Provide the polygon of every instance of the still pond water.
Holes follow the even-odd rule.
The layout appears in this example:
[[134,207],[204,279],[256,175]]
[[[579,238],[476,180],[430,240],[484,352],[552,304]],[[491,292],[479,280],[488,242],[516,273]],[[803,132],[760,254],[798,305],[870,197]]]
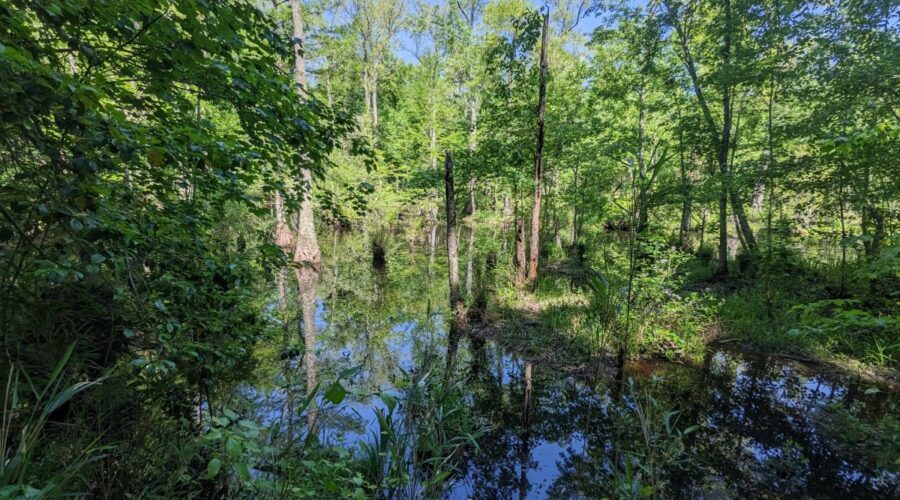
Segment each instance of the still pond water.
[[[478,438],[480,452],[467,454],[446,495],[450,498],[594,498],[609,496],[617,457],[639,454],[646,460],[646,438],[637,425],[620,426],[623,414],[635,424],[637,410],[656,415],[655,454],[663,455],[672,441],[661,422],[665,412],[678,411],[670,417],[673,429],[697,428],[681,440],[683,447],[675,460],[660,459],[660,480],[666,481],[668,494],[684,498],[781,497],[827,497],[894,498],[900,493],[896,457],[883,456],[895,447],[878,440],[885,437],[871,431],[871,424],[886,415],[898,415],[898,398],[887,390],[824,372],[795,361],[712,346],[703,362],[695,366],[657,361],[632,363],[627,371],[634,384],[623,386],[606,375],[573,374],[525,360],[491,341],[461,338],[452,377],[464,385],[466,403],[477,424],[487,430]],[[397,383],[411,374],[442,370],[448,347],[445,271],[420,250],[392,249],[386,271],[373,271],[367,264],[365,244],[341,242],[321,278],[317,312],[317,379],[327,384],[352,367],[360,369],[344,384],[352,393],[339,407],[323,406],[319,421],[321,441],[354,449],[362,442],[371,442],[378,429],[375,410],[386,406],[376,393],[399,394]],[[256,402],[260,421],[271,424],[280,419],[284,406],[277,353],[282,346],[271,346],[271,363],[262,363],[257,381],[242,388],[243,395]]]

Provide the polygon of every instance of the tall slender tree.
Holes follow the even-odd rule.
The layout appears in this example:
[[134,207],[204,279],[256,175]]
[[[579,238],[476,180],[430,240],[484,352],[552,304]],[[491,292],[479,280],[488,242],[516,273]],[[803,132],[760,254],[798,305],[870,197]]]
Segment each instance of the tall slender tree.
[[538,265],[540,249],[540,219],[542,188],[542,176],[544,145],[544,119],[546,107],[546,96],[548,65],[547,50],[548,38],[549,8],[543,15],[540,58],[539,91],[538,97],[536,145],[534,159],[534,188],[531,218],[530,246],[528,276],[528,280],[532,285],[538,279]]

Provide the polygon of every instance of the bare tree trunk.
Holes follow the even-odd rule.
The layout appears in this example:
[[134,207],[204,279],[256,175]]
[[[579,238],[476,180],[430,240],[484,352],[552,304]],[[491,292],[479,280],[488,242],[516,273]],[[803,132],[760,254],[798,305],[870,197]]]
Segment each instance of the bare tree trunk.
[[538,276],[538,263],[540,244],[540,223],[542,166],[543,158],[544,134],[544,117],[546,105],[546,93],[548,64],[547,53],[548,35],[549,13],[545,13],[543,19],[540,70],[539,99],[537,113],[537,134],[534,164],[534,195],[531,219],[530,251],[529,258],[528,281],[533,284]]
[[444,174],[445,194],[445,204],[447,220],[447,245],[449,269],[449,291],[451,308],[456,315],[461,302],[460,295],[458,253],[458,244],[456,222],[456,207],[455,194],[453,180],[453,165],[450,150],[445,152]]

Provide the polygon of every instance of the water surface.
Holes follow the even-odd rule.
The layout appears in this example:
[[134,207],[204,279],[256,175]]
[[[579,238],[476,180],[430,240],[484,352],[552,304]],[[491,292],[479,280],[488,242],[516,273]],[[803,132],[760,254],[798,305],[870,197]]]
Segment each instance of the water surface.
[[[378,429],[374,411],[386,408],[378,392],[400,396],[398,380],[442,374],[450,348],[456,353],[451,378],[463,384],[468,408],[478,426],[487,430],[479,439],[480,451],[467,454],[446,495],[450,498],[591,498],[613,495],[617,474],[622,484],[623,462],[634,459],[657,464],[657,485],[664,482],[671,495],[692,498],[765,497],[896,497],[898,486],[895,457],[884,456],[897,448],[870,429],[873,423],[898,411],[897,397],[883,390],[783,358],[713,347],[696,367],[660,361],[632,362],[626,371],[632,383],[621,384],[600,373],[573,375],[529,361],[493,342],[464,337],[451,345],[445,323],[446,284],[439,264],[429,264],[427,256],[393,249],[384,272],[366,268],[365,244],[348,242],[334,257],[335,267],[324,273],[317,308],[318,381],[332,381],[353,367],[356,373],[342,384],[352,392],[347,401],[333,408],[320,399],[320,440],[351,448],[372,440]],[[241,390],[258,404],[258,418],[269,425],[282,418],[286,394],[278,388],[283,365],[274,362],[261,365],[258,381]],[[642,433],[638,413],[644,414],[654,432]],[[691,427],[698,429],[679,439],[675,434]],[[669,431],[663,421],[668,413]]]

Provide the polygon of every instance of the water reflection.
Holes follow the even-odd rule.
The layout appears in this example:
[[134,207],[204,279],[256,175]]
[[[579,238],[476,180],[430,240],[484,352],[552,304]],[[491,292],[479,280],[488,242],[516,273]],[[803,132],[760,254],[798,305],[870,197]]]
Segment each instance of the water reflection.
[[[366,243],[346,238],[327,259],[318,300],[314,302],[317,331],[313,352],[319,381],[329,383],[352,366],[360,369],[345,385],[352,393],[346,402],[334,409],[323,403],[316,425],[321,440],[354,448],[377,432],[376,411],[387,409],[377,393],[401,394],[399,387],[408,374],[432,371],[465,383],[465,400],[477,424],[489,430],[479,439],[480,453],[467,456],[450,488],[449,498],[589,498],[614,495],[614,479],[625,453],[641,452],[644,438],[634,430],[618,427],[622,415],[634,410],[635,400],[607,377],[576,377],[518,356],[494,343],[447,332],[446,262],[436,258],[433,272],[428,272],[432,251],[414,257],[401,248],[388,247],[388,264],[382,273],[370,270]],[[869,422],[897,411],[897,398],[885,392],[866,394],[866,388],[789,360],[762,357],[725,349],[712,351],[701,365],[693,367],[662,362],[634,362],[626,368],[637,390],[649,391],[661,407],[679,411],[677,426],[701,425],[701,429],[685,438],[682,460],[659,468],[671,494],[682,497],[737,496],[845,496],[892,497],[898,489],[896,466],[884,461],[878,443],[857,443],[832,415],[854,414],[850,423]],[[277,382],[278,370],[262,370],[257,384],[243,388],[245,396],[255,401],[264,424],[279,420],[286,407],[286,395]]]

